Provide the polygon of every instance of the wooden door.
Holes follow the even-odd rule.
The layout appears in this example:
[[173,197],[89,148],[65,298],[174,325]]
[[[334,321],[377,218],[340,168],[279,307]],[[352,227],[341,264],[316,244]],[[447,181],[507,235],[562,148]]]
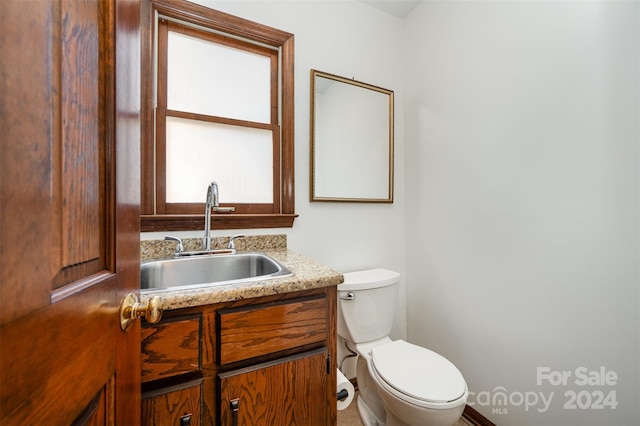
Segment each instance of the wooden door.
[[133,0],[56,0],[36,1],[0,0],[0,261],[0,425],[139,424],[140,412],[139,347],[139,322],[127,332],[120,331],[118,307],[125,293],[139,288],[139,163],[139,115],[139,3]]
[[326,390],[330,375],[327,371],[327,349],[319,349],[314,351],[273,362],[219,374],[220,386],[220,402],[221,424],[227,426],[249,425],[254,426],[288,425],[325,426],[329,424],[326,400]]

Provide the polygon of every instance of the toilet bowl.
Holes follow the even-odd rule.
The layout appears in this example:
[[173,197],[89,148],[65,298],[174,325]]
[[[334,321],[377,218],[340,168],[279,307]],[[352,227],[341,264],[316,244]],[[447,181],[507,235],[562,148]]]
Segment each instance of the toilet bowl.
[[338,333],[348,347],[358,355],[356,371],[359,393],[357,401],[358,411],[365,426],[381,425],[398,426],[440,425],[445,426],[454,424],[462,415],[468,396],[467,385],[460,371],[444,357],[430,350],[402,340],[391,340],[388,336],[392,327],[400,275],[396,272],[378,269],[344,274],[345,280],[338,288]]

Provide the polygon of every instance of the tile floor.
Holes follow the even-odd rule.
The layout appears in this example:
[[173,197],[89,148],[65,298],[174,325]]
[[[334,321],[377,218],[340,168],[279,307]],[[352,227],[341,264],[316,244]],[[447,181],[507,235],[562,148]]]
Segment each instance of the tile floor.
[[[362,422],[357,411],[355,397],[353,401],[348,408],[344,410],[338,411],[337,420],[337,426],[363,426]],[[472,426],[473,424],[466,421],[463,417],[453,426]],[[356,395],[357,398],[357,392]]]

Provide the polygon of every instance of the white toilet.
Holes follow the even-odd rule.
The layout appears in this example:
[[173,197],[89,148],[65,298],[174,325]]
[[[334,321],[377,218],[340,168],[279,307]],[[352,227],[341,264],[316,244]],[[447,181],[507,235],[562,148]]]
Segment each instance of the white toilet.
[[400,340],[393,341],[388,337],[394,318],[400,274],[383,268],[344,274],[345,283],[338,285],[338,333],[346,342],[347,347],[358,355],[356,376],[359,390],[357,406],[361,418],[366,426],[385,425],[389,426],[402,425],[453,425],[462,415],[468,396],[467,385],[461,373],[450,361],[438,354],[425,348]]

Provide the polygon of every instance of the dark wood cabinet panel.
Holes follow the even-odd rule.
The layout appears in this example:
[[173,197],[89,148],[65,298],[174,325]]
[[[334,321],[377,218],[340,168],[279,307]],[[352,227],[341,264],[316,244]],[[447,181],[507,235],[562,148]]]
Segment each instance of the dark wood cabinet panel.
[[253,306],[244,308],[218,311],[220,332],[219,342],[220,348],[220,363],[225,364],[239,361],[263,355],[319,342],[327,342],[327,305],[325,297],[306,300],[297,300],[269,306]]
[[189,383],[181,388],[175,388],[165,389],[164,392],[156,392],[152,394],[143,396],[142,405],[142,426],[182,426],[184,423],[192,426],[197,426],[201,425],[201,386],[202,380],[193,383]]
[[220,374],[220,401],[221,425],[227,426],[248,425],[258,426],[289,425],[328,426],[326,406],[320,402],[325,399],[329,373],[327,369],[327,355],[326,348],[267,363]]
[[142,352],[142,381],[145,382],[201,370],[200,353],[201,331],[201,316],[197,316],[164,323],[155,326],[147,326],[142,328],[141,334],[142,340],[141,344]]

